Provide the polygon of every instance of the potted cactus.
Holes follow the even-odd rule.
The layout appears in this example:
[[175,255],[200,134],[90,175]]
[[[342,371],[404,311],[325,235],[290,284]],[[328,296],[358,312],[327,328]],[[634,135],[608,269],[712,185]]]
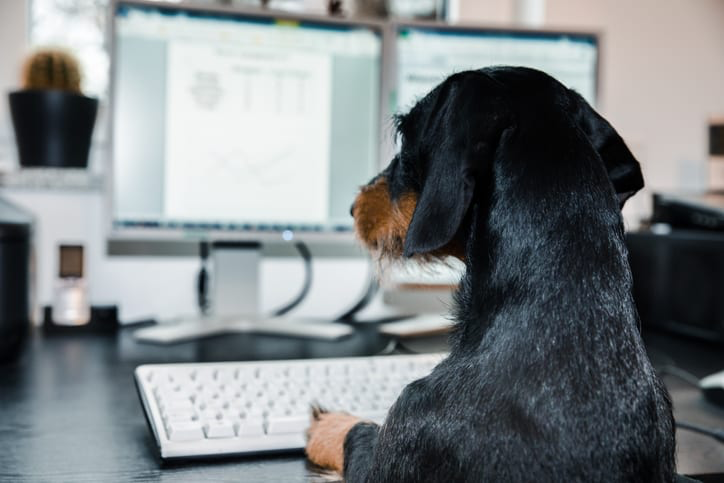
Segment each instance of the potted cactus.
[[22,79],[22,89],[9,94],[10,111],[15,133],[21,167],[65,167],[82,168],[87,167],[92,134],[98,107],[98,99],[83,96],[80,89],[81,75],[78,62],[72,54],[65,50],[53,48],[47,48],[36,51],[30,55],[24,64]]

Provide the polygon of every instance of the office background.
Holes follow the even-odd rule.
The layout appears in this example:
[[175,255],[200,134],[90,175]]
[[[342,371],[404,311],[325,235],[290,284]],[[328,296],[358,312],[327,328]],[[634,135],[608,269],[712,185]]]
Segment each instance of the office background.
[[[650,209],[651,190],[675,191],[705,189],[707,182],[707,121],[724,113],[724,58],[720,52],[724,41],[724,2],[717,0],[642,0],[637,2],[584,0],[546,0],[537,16],[527,19],[538,27],[593,31],[601,35],[600,79],[598,109],[615,125],[643,165],[648,187],[626,207],[627,224],[633,228]],[[36,295],[39,305],[51,302],[56,264],[57,243],[76,240],[86,245],[88,276],[92,303],[118,303],[123,321],[191,313],[195,311],[194,281],[199,261],[192,257],[109,257],[106,252],[106,223],[101,186],[75,190],[3,188],[4,195],[31,210],[37,217],[36,239],[37,245]],[[322,258],[315,260],[315,284],[309,298],[296,310],[298,315],[334,316],[346,309],[364,289],[368,267],[364,258]],[[27,49],[28,0],[0,1],[0,40],[4,61],[0,66],[0,88],[4,93],[18,87],[20,66]],[[293,297],[303,277],[303,268],[295,258],[288,258],[267,258],[262,265],[261,308],[266,311]],[[504,26],[516,25],[520,20],[520,0],[461,0],[451,3],[451,18],[463,22]],[[0,168],[9,169],[16,161],[9,116],[4,103],[0,112]],[[108,154],[102,148],[93,150],[92,163],[96,170]],[[336,283],[342,277],[347,283]]]
[[[132,478],[236,479],[242,474],[252,479],[308,481],[305,459],[299,455],[165,467],[160,464],[130,377],[138,363],[244,359],[315,357],[376,353],[389,349],[389,341],[367,324],[346,340],[331,342],[264,336],[220,337],[162,348],[134,341],[134,329],[94,337],[82,331],[68,336],[58,328],[37,331],[16,371],[1,381],[7,430],[0,465],[8,474],[62,479],[85,478],[100,480]],[[598,33],[601,51],[598,108],[617,127],[642,163],[649,187],[627,204],[625,213],[629,227],[635,227],[650,210],[651,191],[703,190],[708,184],[707,120],[724,115],[724,55],[724,3],[720,0],[641,0],[634,2],[603,0],[462,0],[449,2],[451,20],[498,27],[523,26]],[[47,305],[53,298],[58,264],[57,247],[60,242],[81,242],[87,249],[87,272],[92,304],[118,303],[123,322],[196,313],[197,256],[108,256],[106,249],[107,222],[102,185],[93,180],[84,188],[22,188],[0,184],[0,193],[36,215],[36,304]],[[357,256],[315,258],[313,290],[293,315],[336,316],[354,303],[365,288],[369,266],[361,251],[352,250]],[[657,369],[672,364],[701,378],[721,369],[721,345],[646,329],[645,344]],[[29,0],[0,0],[0,89],[4,92],[18,88],[20,66],[28,50]],[[303,264],[295,257],[264,258],[261,276],[261,309],[266,312],[285,303],[296,294],[304,276]],[[674,400],[677,419],[716,428],[723,426],[721,409],[704,401],[701,390],[669,375],[664,378]],[[720,443],[690,431],[677,431],[680,472],[721,472],[724,459]],[[16,168],[15,149],[9,117],[4,103],[0,107],[0,177]],[[91,173],[103,175],[107,153],[102,125],[98,125],[91,160]],[[694,291],[709,283],[706,277],[682,278]],[[423,340],[413,339],[413,349],[430,350]],[[682,307],[695,307],[683,289]],[[660,299],[670,296],[663,291],[655,293]],[[702,265],[717,267],[707,259]]]

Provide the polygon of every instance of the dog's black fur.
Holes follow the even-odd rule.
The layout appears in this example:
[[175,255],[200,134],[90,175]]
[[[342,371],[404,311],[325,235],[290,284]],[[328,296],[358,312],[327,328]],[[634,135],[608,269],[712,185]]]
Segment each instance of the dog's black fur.
[[497,67],[455,74],[443,82],[399,120],[402,150],[381,175],[387,179],[392,203],[405,193],[414,193],[418,200],[403,243],[405,257],[435,253],[455,240],[463,246],[466,271],[456,298],[457,321],[450,355],[428,376],[409,385],[394,404],[383,427],[361,422],[348,433],[344,445],[344,477],[347,482],[489,481],[512,482],[613,481],[648,482],[673,481],[675,440],[670,399],[647,358],[639,332],[620,209],[624,201],[644,185],[640,167],[616,131],[578,95],[544,73],[527,68]]

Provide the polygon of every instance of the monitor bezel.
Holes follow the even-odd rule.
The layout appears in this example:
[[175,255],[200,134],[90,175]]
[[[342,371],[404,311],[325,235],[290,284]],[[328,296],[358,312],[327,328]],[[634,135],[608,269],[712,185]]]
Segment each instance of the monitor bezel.
[[212,5],[184,2],[166,3],[149,0],[112,0],[108,13],[108,44],[110,51],[109,90],[108,100],[109,120],[106,127],[108,139],[108,160],[105,181],[105,223],[108,242],[157,242],[238,241],[275,242],[304,241],[312,243],[339,243],[348,244],[356,241],[353,226],[343,229],[325,227],[319,230],[306,227],[291,230],[285,226],[271,226],[267,229],[230,229],[226,230],[209,227],[197,230],[188,228],[117,226],[114,208],[115,173],[114,144],[114,125],[113,110],[116,100],[115,69],[117,14],[119,7],[124,6],[174,11],[187,11],[220,15],[232,17],[270,19],[323,25],[366,28],[375,32],[380,40],[380,69],[378,83],[378,110],[377,137],[379,145],[375,151],[377,158],[375,165],[378,169],[382,164],[383,145],[382,141],[384,120],[386,84],[385,66],[389,33],[384,22],[365,19],[343,19],[316,14],[292,12],[283,10],[240,6]]

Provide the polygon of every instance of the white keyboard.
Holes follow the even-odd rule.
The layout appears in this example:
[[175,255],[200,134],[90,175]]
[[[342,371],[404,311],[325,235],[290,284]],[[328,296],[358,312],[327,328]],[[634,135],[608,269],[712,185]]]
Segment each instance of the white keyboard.
[[280,361],[142,365],[135,370],[136,382],[148,421],[159,447],[162,459],[299,450],[305,446],[305,432],[310,422],[310,406],[313,402],[331,411],[340,410],[380,423],[406,384],[429,374],[445,354],[421,354],[346,358]]

